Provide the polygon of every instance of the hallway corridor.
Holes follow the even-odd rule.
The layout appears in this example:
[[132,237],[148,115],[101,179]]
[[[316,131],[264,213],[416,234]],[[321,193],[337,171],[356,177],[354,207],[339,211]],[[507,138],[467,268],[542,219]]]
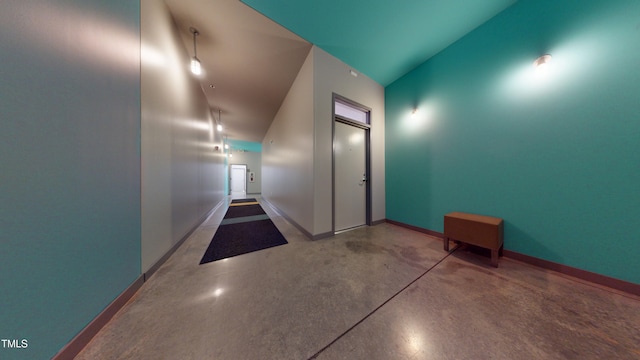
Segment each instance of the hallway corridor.
[[630,295],[616,293],[503,258],[498,269],[490,267],[488,259],[459,249],[447,257],[438,239],[391,224],[383,224],[345,232],[328,239],[311,241],[263,201],[259,200],[272,220],[288,240],[288,244],[202,265],[198,264],[226,210],[226,206],[219,207],[153,276],[82,352],[76,359],[450,359],[640,359],[640,300]]

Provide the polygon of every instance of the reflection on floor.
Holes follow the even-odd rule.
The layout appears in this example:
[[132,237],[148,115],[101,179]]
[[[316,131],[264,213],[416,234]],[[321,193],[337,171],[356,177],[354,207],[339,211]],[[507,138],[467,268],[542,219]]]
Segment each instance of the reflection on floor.
[[194,233],[80,354],[77,359],[474,359],[640,359],[640,299],[578,282],[507,259],[501,259],[499,269],[492,268],[487,258],[459,250],[448,256],[442,249],[442,242],[429,236],[389,224],[357,229],[323,240],[311,241],[265,204],[265,210],[288,240],[289,244],[202,265],[197,265],[226,210],[223,206]]

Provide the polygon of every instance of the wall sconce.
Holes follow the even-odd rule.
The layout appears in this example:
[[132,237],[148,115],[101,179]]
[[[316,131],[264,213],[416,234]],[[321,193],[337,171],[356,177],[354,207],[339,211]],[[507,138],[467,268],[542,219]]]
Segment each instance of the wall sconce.
[[191,60],[191,66],[190,64],[191,72],[195,75],[201,75],[202,72],[200,60],[197,57],[196,38],[199,34],[198,30],[192,27],[191,26],[190,31],[193,35],[194,56]]
[[541,56],[535,60],[533,64],[536,71],[544,71],[548,66],[552,59],[551,55],[547,54]]

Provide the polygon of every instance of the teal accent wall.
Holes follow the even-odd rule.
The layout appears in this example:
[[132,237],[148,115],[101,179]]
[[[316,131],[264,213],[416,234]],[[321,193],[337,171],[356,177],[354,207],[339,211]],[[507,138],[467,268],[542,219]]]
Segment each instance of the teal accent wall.
[[240,150],[252,152],[262,152],[262,143],[259,143],[241,140],[232,139],[228,139],[227,142],[233,152]]
[[[640,283],[640,244],[638,230],[640,214],[640,52],[640,2],[635,0],[520,0],[514,5],[386,88],[386,172],[387,218],[436,231],[443,231],[443,216],[452,210],[503,217],[505,221],[505,248],[517,252],[631,282]],[[535,71],[532,62],[545,52],[553,55],[553,61],[543,76]],[[419,110],[413,119],[410,115],[414,108]]]
[[0,339],[27,339],[27,347],[20,349],[0,347],[0,359],[50,359],[140,275],[140,60],[139,1],[83,1],[43,0],[39,1],[3,0],[0,4],[0,175]]

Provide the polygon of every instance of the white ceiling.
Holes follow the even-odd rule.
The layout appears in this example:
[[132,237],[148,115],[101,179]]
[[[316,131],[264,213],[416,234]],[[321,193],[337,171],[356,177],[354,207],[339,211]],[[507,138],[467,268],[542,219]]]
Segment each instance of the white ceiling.
[[290,87],[311,48],[311,44],[237,0],[165,0],[175,21],[189,55],[193,57],[193,37],[189,30],[192,26],[201,33],[197,38],[197,52],[204,71],[200,81],[216,120],[220,109],[224,133],[231,139],[255,142],[261,142]]

